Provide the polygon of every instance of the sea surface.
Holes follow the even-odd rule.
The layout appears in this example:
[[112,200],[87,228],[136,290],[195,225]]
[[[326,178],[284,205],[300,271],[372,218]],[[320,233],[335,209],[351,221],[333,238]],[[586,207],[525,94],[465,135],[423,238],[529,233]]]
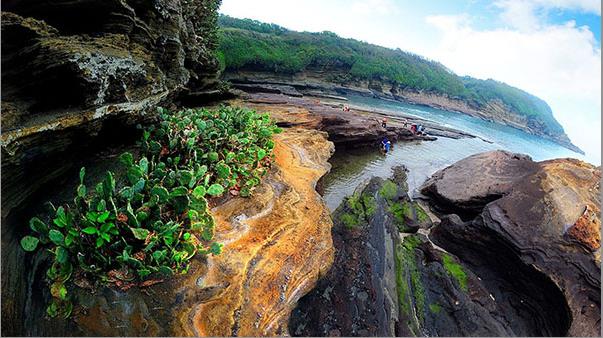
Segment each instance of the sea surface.
[[453,139],[440,137],[435,141],[411,142],[396,143],[391,151],[384,156],[376,149],[348,149],[337,151],[331,159],[332,168],[330,173],[324,177],[322,182],[323,196],[329,208],[333,210],[339,205],[345,196],[351,195],[359,184],[373,176],[388,177],[392,174],[391,168],[402,163],[409,169],[408,177],[409,191],[412,196],[424,181],[437,171],[473,154],[498,149],[527,154],[537,161],[570,157],[584,160],[584,156],[552,142],[511,127],[505,126],[463,114],[416,105],[357,96],[348,96],[349,103],[353,105],[389,111],[392,116],[411,115],[476,135],[493,142],[489,143],[477,138]]

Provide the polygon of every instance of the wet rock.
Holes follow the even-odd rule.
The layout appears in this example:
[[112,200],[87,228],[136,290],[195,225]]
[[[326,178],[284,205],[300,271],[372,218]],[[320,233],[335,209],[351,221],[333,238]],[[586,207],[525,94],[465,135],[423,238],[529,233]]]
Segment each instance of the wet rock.
[[400,333],[401,324],[407,334],[410,332],[406,325],[400,323],[402,316],[400,312],[397,282],[397,250],[399,242],[399,231],[415,232],[420,228],[413,210],[417,205],[407,196],[406,171],[405,167],[395,167],[392,180],[374,178],[358,187],[353,195],[348,197],[333,213],[334,226],[332,232],[333,241],[336,249],[335,260],[331,269],[312,292],[303,298],[292,316],[289,326],[291,333],[298,336],[327,336],[335,330],[345,336],[392,336]]
[[334,226],[331,234],[336,251],[333,266],[312,292],[300,300],[299,306],[294,310],[289,326],[290,333],[299,336],[328,336],[334,331],[343,336],[394,336],[398,313],[395,278],[395,248],[398,241],[398,231],[389,209],[391,203],[395,203],[406,191],[399,189],[392,181],[374,178],[364,186],[360,186],[354,195],[348,198],[333,214]]
[[[432,233],[435,243],[458,256],[474,272],[480,275],[488,289],[496,300],[497,306],[496,312],[506,317],[515,335],[600,336],[600,231],[598,227],[600,207],[600,169],[578,160],[562,159],[540,162],[525,163],[527,167],[534,169],[510,183],[501,197],[485,205],[479,215],[474,219],[463,222],[456,216],[445,217]],[[480,166],[464,170],[464,175],[458,175],[457,188],[469,183],[484,170]],[[501,166],[498,176],[504,179],[517,171],[515,166]],[[463,201],[471,200],[472,196],[464,194],[458,209],[463,212],[466,206]],[[469,189],[477,194],[483,196],[482,191]],[[441,202],[436,198],[432,201],[437,205]],[[454,205],[450,204],[448,210],[454,211]]]
[[511,327],[495,313],[496,303],[479,278],[453,255],[435,248],[424,235],[410,235],[403,238],[402,243],[396,248],[397,260],[397,281],[400,309],[400,321],[397,327],[397,336],[505,336],[514,335]]
[[407,203],[413,205],[407,196],[406,173],[403,167],[396,167],[391,181],[373,177],[367,184],[359,186],[354,195],[346,199],[333,214],[334,226],[332,233],[336,253],[333,267],[312,292],[300,300],[298,308],[294,310],[289,326],[291,333],[297,336],[327,336],[336,331],[344,336],[501,336],[514,334],[510,325],[491,313],[496,307],[496,303],[478,277],[469,270],[454,256],[434,247],[425,235],[400,233],[400,223],[405,224],[404,231],[417,221],[411,218],[396,219],[397,206]]

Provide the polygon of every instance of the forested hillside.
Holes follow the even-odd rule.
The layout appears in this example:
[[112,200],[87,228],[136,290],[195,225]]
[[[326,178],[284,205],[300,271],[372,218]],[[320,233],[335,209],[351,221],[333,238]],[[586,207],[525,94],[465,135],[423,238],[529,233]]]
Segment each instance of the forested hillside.
[[221,26],[219,56],[222,66],[227,71],[252,70],[269,72],[279,74],[293,74],[311,70],[317,70],[329,75],[325,80],[335,83],[342,83],[352,80],[378,81],[389,84],[396,88],[439,94],[452,99],[461,100],[476,110],[487,110],[492,103],[502,103],[507,111],[526,121],[526,128],[538,129],[538,133],[569,143],[561,125],[554,118],[551,109],[546,102],[522,90],[494,80],[482,80],[469,77],[460,77],[441,64],[418,55],[400,50],[387,48],[352,39],[342,38],[331,32],[310,33],[292,31],[277,25],[264,23],[248,19],[239,19],[221,15],[218,22]]

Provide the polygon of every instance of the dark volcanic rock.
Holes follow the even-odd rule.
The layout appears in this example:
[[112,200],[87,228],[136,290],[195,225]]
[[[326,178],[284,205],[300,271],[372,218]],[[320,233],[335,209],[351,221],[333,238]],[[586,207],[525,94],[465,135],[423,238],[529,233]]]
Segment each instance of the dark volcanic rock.
[[516,154],[499,150],[472,155],[448,167],[437,172],[420,187],[421,193],[429,197],[434,207],[443,212],[453,212],[462,216],[466,215],[473,216],[481,211],[486,204],[506,194],[516,182],[537,170],[538,166],[528,155]]
[[392,195],[387,198],[397,199],[405,191],[399,190],[391,181],[385,181],[379,178],[374,178],[362,190],[358,191],[338,208],[334,214],[334,226],[332,230],[333,243],[337,250],[332,268],[312,292],[301,299],[298,306],[293,312],[289,327],[290,334],[297,336],[393,336],[398,318],[398,310],[395,279],[395,250],[398,240],[398,233],[385,198],[380,192],[386,182],[393,185]]
[[425,235],[402,233],[402,240],[398,229],[414,233],[417,229],[410,226],[414,221],[408,218],[400,219],[398,206],[413,206],[407,195],[406,177],[403,169],[396,168],[392,180],[373,178],[366,186],[362,186],[334,212],[333,242],[336,249],[335,261],[331,269],[314,290],[301,299],[290,320],[289,333],[298,336],[422,336],[506,336],[514,334],[511,325],[495,312],[497,305],[480,278],[465,267],[457,258],[434,247]]
[[[600,204],[599,198],[601,173],[599,169],[578,160],[564,159],[527,164],[531,172],[516,179],[504,190],[504,196],[487,204],[476,219],[465,222],[454,216],[445,217],[442,222],[432,233],[437,244],[458,256],[475,272],[479,274],[498,304],[497,312],[503,314],[516,335],[600,336]],[[456,177],[459,189],[464,184],[469,185],[484,171],[479,165],[469,166],[470,158],[462,161],[467,169]],[[516,166],[501,167],[497,177],[505,178],[517,173]],[[460,201],[472,200],[471,194],[465,194]],[[483,191],[477,190],[478,197],[483,199]],[[454,205],[448,205],[449,212],[454,212]],[[461,203],[458,210],[465,211],[465,205]],[[441,202],[436,198],[433,202],[437,205]]]

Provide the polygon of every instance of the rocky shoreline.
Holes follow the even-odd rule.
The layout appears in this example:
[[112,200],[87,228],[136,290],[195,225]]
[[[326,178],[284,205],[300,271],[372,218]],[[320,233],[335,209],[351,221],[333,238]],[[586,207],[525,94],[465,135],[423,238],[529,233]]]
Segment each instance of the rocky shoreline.
[[231,83],[233,87],[246,92],[255,93],[266,93],[281,94],[294,97],[301,97],[305,96],[335,99],[341,99],[343,95],[352,94],[389,100],[398,101],[466,114],[482,119],[509,126],[552,141],[577,153],[584,154],[582,150],[573,144],[565,134],[557,135],[550,135],[544,132],[537,126],[531,125],[525,117],[512,113],[505,106],[498,102],[492,102],[484,109],[479,109],[464,101],[435,93],[414,91],[406,89],[394,88],[389,84],[378,81],[369,82],[365,81],[341,84],[332,83],[325,80],[335,75],[324,72],[310,72],[292,75],[284,75],[265,72],[241,71],[234,73],[226,73],[221,76]]
[[374,178],[358,188],[355,194],[347,198],[333,214],[333,241],[336,249],[333,267],[313,291],[300,300],[290,322],[290,333],[297,336],[419,336],[600,336],[600,191],[601,170],[581,161],[568,159],[534,162],[528,156],[498,151],[471,156],[435,174],[422,187],[424,201],[420,205],[409,199],[403,169],[397,168],[390,180]]
[[[378,146],[379,142],[386,136],[393,141],[430,141],[435,140],[436,136],[456,139],[465,138],[476,138],[477,136],[429,121],[409,115],[400,117],[392,116],[381,110],[369,110],[365,108],[353,105],[347,105],[351,111],[343,111],[344,104],[335,102],[331,99],[321,100],[316,98],[300,97],[293,97],[281,94],[267,93],[238,93],[239,99],[227,101],[229,104],[245,106],[260,111],[270,112],[274,120],[282,127],[300,126],[306,128],[315,129],[327,132],[331,141],[335,143],[337,149],[352,146]],[[426,130],[426,135],[413,134],[409,128],[413,124],[423,124]],[[387,116],[387,128],[381,127],[381,121]],[[491,141],[481,139],[486,142]]]
[[[495,152],[472,156],[436,173],[423,187],[421,201],[409,198],[404,168],[397,168],[390,179],[374,178],[362,185],[332,215],[316,190],[317,181],[331,169],[328,161],[335,148],[376,147],[385,135],[392,141],[429,142],[439,137],[472,139],[476,136],[409,116],[406,122],[424,124],[428,136],[414,135],[402,118],[389,117],[386,129],[380,123],[386,112],[355,106],[344,113],[342,92],[405,100],[468,113],[461,103],[436,97],[426,99],[409,92],[390,97],[366,83],[344,88],[312,78],[304,83],[265,78],[258,82],[234,82],[240,97],[211,104],[238,105],[268,113],[285,131],[275,137],[274,164],[253,197],[211,201],[217,224],[215,238],[224,245],[222,255],[196,258],[189,273],[128,291],[72,285],[69,291],[78,301],[70,319],[48,319],[45,308],[49,296],[45,274],[48,255],[34,256],[21,250],[19,240],[27,231],[27,221],[49,200],[60,202],[71,199],[79,165],[86,165],[91,178],[116,164],[119,151],[132,148],[140,132],[135,125],[154,121],[157,106],[208,106],[208,100],[224,93],[219,84],[214,31],[219,1],[157,2],[8,2],[2,12],[3,49],[2,136],[2,313],[3,335],[163,336],[364,335],[600,335],[600,168],[572,159],[535,162],[523,155]],[[522,125],[510,117],[506,123]]]

